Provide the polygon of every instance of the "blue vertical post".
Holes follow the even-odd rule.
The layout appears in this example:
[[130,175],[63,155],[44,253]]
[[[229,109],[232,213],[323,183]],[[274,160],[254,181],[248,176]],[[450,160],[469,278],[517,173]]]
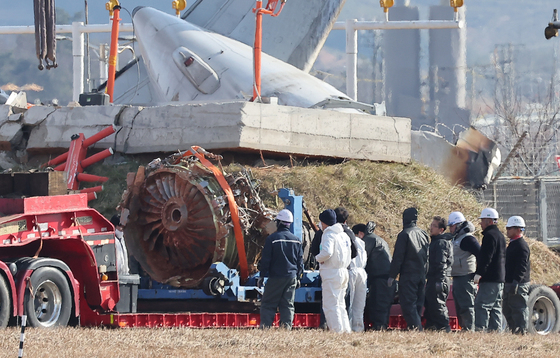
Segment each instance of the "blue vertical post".
[[302,203],[303,197],[294,195],[294,193],[292,189],[283,188],[279,190],[278,195],[285,204],[285,208],[291,211],[294,217],[294,221],[290,228],[290,232],[291,232],[301,240],[302,238]]

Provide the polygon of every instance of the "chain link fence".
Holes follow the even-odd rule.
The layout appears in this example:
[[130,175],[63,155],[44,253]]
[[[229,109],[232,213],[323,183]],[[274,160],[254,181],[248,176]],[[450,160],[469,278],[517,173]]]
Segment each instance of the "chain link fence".
[[519,215],[525,219],[526,225],[525,236],[539,240],[550,246],[560,245],[560,177],[521,178],[517,177],[504,177],[499,179],[485,190],[478,193],[479,198],[485,205],[495,208],[506,221],[510,216]]

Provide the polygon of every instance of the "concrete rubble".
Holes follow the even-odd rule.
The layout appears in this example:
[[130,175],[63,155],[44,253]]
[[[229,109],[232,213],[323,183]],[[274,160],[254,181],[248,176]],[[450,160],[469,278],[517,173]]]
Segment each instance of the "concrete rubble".
[[[118,132],[94,144],[97,149],[112,147],[118,152],[129,154],[161,152],[174,152],[196,145],[211,150],[229,150],[258,151],[306,156],[349,158],[399,162],[409,162],[411,158],[411,127],[409,118],[388,117],[357,113],[348,113],[319,109],[312,109],[237,101],[238,102],[177,104],[154,107],[109,106],[61,107],[38,106],[32,107],[18,117],[12,117],[11,106],[0,105],[0,146],[5,150],[22,147],[31,154],[42,152],[56,153],[67,150],[74,134],[83,133],[86,138],[113,124]],[[18,133],[29,133],[25,137]]]

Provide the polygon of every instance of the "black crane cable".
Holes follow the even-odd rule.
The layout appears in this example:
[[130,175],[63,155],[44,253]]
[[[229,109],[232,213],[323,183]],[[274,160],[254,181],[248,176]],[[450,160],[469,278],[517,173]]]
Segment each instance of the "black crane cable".
[[35,30],[36,54],[39,61],[39,70],[43,70],[45,67],[43,64],[44,61],[47,69],[58,67],[56,60],[56,23],[55,0],[34,0],[34,18]]

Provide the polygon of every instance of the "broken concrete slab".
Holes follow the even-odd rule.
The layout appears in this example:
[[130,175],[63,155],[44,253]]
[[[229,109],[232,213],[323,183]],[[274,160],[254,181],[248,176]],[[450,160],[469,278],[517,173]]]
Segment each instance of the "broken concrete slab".
[[7,120],[7,121],[14,122],[19,122],[23,114],[21,113],[16,113],[18,114],[13,114],[8,117]]
[[0,121],[5,118],[13,114],[12,107],[13,106],[2,104],[4,105],[0,105]]
[[[31,132],[28,143],[27,151],[37,151],[46,148],[68,148],[71,141],[71,137],[75,134],[83,133],[86,138],[90,137],[108,126],[113,125],[123,106],[89,106],[85,107],[65,107],[57,108],[52,113],[48,114],[45,120]],[[114,138],[110,136],[111,140],[106,138],[96,143],[96,147],[103,148],[107,148],[113,145]]]
[[68,149],[72,134],[83,133],[87,138],[114,123],[119,127],[118,132],[97,143],[96,147],[100,149],[115,146],[116,151],[128,154],[162,152],[173,152],[197,145],[210,150],[241,149],[245,151],[264,151],[298,155],[364,159],[403,162],[409,162],[411,154],[410,120],[406,118],[388,117],[357,113],[345,113],[332,110],[302,108],[238,101],[233,102],[176,104],[153,107],[92,106],[71,108],[60,108],[51,113],[31,131],[27,150],[32,152],[49,148]]
[[0,128],[0,150],[8,151],[19,144],[23,137],[23,133],[21,124],[14,122],[10,122],[6,121]]
[[42,122],[47,118],[49,114],[53,113],[56,109],[55,107],[43,106],[34,106],[29,109],[23,116],[23,120],[24,124],[32,126],[36,126]]

